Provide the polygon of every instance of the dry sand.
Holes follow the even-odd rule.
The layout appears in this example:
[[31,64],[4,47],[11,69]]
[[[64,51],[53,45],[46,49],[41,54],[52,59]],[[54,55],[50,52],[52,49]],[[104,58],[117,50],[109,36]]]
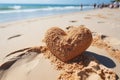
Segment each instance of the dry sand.
[[[118,77],[119,80],[120,74],[120,68],[119,70],[120,64],[120,34],[119,36],[120,28],[120,15],[116,13],[120,13],[120,9],[101,9],[99,10],[87,11],[75,13],[66,14],[54,16],[45,17],[41,18],[26,20],[14,22],[6,23],[1,23],[0,26],[0,76],[1,80],[34,80],[32,79],[37,80],[43,79],[48,80],[55,80],[64,78],[64,80],[68,79],[73,80],[75,79],[78,80],[81,78],[86,80],[92,80],[93,77],[97,79],[98,78],[102,80],[109,78],[108,80],[114,80],[115,76],[116,73]],[[68,63],[64,63],[58,60],[57,58],[50,54],[49,50],[46,49],[48,48],[42,48],[40,47],[31,49],[26,47],[43,46],[45,45],[42,41],[44,37],[45,31],[51,27],[58,26],[64,30],[69,28],[72,26],[81,26],[79,25],[84,25],[88,28],[93,32],[94,39],[92,44],[85,53],[84,55],[77,57],[81,57],[80,58],[76,60],[75,58],[72,62]],[[26,49],[17,52],[10,55],[8,55],[9,53],[23,48],[27,48]],[[87,63],[84,63],[85,59],[89,59]],[[98,68],[93,68],[93,66],[96,67],[100,67]],[[86,75],[90,75],[91,76],[86,76]],[[71,71],[68,70],[70,69]],[[85,72],[87,71],[88,73]]]

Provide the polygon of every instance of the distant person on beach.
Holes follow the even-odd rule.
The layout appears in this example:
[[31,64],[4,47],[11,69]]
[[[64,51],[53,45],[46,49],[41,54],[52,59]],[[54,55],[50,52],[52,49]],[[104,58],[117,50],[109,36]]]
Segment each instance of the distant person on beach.
[[101,4],[100,5],[99,3],[98,8],[102,9],[104,7],[104,3]]
[[119,2],[114,2],[113,4],[114,8],[119,8]]
[[113,8],[114,6],[115,5],[111,4],[110,3],[109,8]]
[[97,5],[96,6],[96,2],[93,6],[94,6],[94,10],[95,9]]
[[109,4],[109,8],[119,8],[120,6],[119,2],[116,2]]
[[81,6],[81,11],[83,9],[83,5],[81,3],[80,8]]

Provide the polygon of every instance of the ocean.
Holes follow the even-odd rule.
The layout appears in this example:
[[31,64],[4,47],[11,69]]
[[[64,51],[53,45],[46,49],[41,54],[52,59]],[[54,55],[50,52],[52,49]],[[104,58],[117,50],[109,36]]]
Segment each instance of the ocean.
[[82,10],[81,9],[80,5],[65,5],[61,4],[63,5],[57,4],[0,4],[0,23],[5,22],[7,22],[19,20],[27,19],[40,17],[54,15],[68,13],[77,12],[82,11],[94,9],[93,8],[93,6],[84,5]]

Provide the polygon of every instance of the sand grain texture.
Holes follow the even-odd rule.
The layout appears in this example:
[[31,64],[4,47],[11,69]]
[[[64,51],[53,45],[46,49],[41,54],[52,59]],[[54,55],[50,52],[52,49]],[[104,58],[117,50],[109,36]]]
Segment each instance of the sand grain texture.
[[81,26],[77,27],[73,27],[72,29],[70,29],[66,32],[61,29],[57,27],[50,28],[47,32],[45,36],[45,40],[46,44],[51,52],[61,60],[64,61],[68,61],[77,56],[81,54],[89,47],[92,41],[92,34],[90,30],[85,27]]
[[[20,58],[17,58],[13,61],[15,61],[9,68],[4,71],[2,68],[1,71],[3,71],[3,72],[1,76],[1,80],[16,80],[16,78],[15,74],[17,74],[17,76],[18,80],[25,80],[30,79],[30,80],[34,79],[38,80],[41,79],[45,79],[49,80],[50,79],[59,80],[63,79],[64,80],[89,80],[94,79],[94,77],[99,80],[116,80],[117,78],[115,73],[111,70],[107,68],[101,64],[96,60],[94,56],[91,55],[91,56],[87,54],[87,52],[84,53],[68,62],[67,63],[63,62],[56,57],[50,52],[48,48],[44,46],[39,46],[41,47],[33,48],[32,48],[25,52]],[[41,66],[45,67],[43,68],[43,70]],[[47,66],[49,63],[49,67]],[[49,74],[52,73],[52,75]],[[42,74],[41,72],[42,70]],[[49,69],[51,70],[48,70]],[[44,76],[45,75],[47,76]]]

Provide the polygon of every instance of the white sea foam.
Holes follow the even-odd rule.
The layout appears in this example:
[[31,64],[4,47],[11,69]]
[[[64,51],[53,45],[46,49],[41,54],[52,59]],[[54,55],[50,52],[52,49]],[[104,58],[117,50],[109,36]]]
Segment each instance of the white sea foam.
[[12,8],[16,9],[20,9],[22,7],[20,6],[15,6]]
[[[53,6],[55,5],[51,6],[47,5],[48,6],[42,6],[30,5],[32,6],[28,5],[27,6],[25,5],[16,5],[10,6],[12,5],[6,6],[4,6],[4,7],[0,5],[0,22],[12,21],[17,20],[27,19],[37,17],[50,15],[59,14],[65,13],[72,12],[80,11],[81,7],[79,6]],[[83,10],[90,10],[94,7],[91,6],[83,6]]]
[[[13,10],[6,10],[0,11],[0,13],[16,13],[25,12],[29,12],[42,11],[46,11],[59,10],[65,10],[76,9],[80,9],[80,6],[73,6],[59,7],[51,7],[43,8],[29,9],[30,8],[26,9],[20,9],[23,7],[19,6],[13,6],[9,8],[13,8]],[[86,7],[82,7],[85,8],[90,8],[90,6],[84,6]]]
[[9,8],[17,10],[22,8],[22,6],[15,5],[13,6],[7,7]]

